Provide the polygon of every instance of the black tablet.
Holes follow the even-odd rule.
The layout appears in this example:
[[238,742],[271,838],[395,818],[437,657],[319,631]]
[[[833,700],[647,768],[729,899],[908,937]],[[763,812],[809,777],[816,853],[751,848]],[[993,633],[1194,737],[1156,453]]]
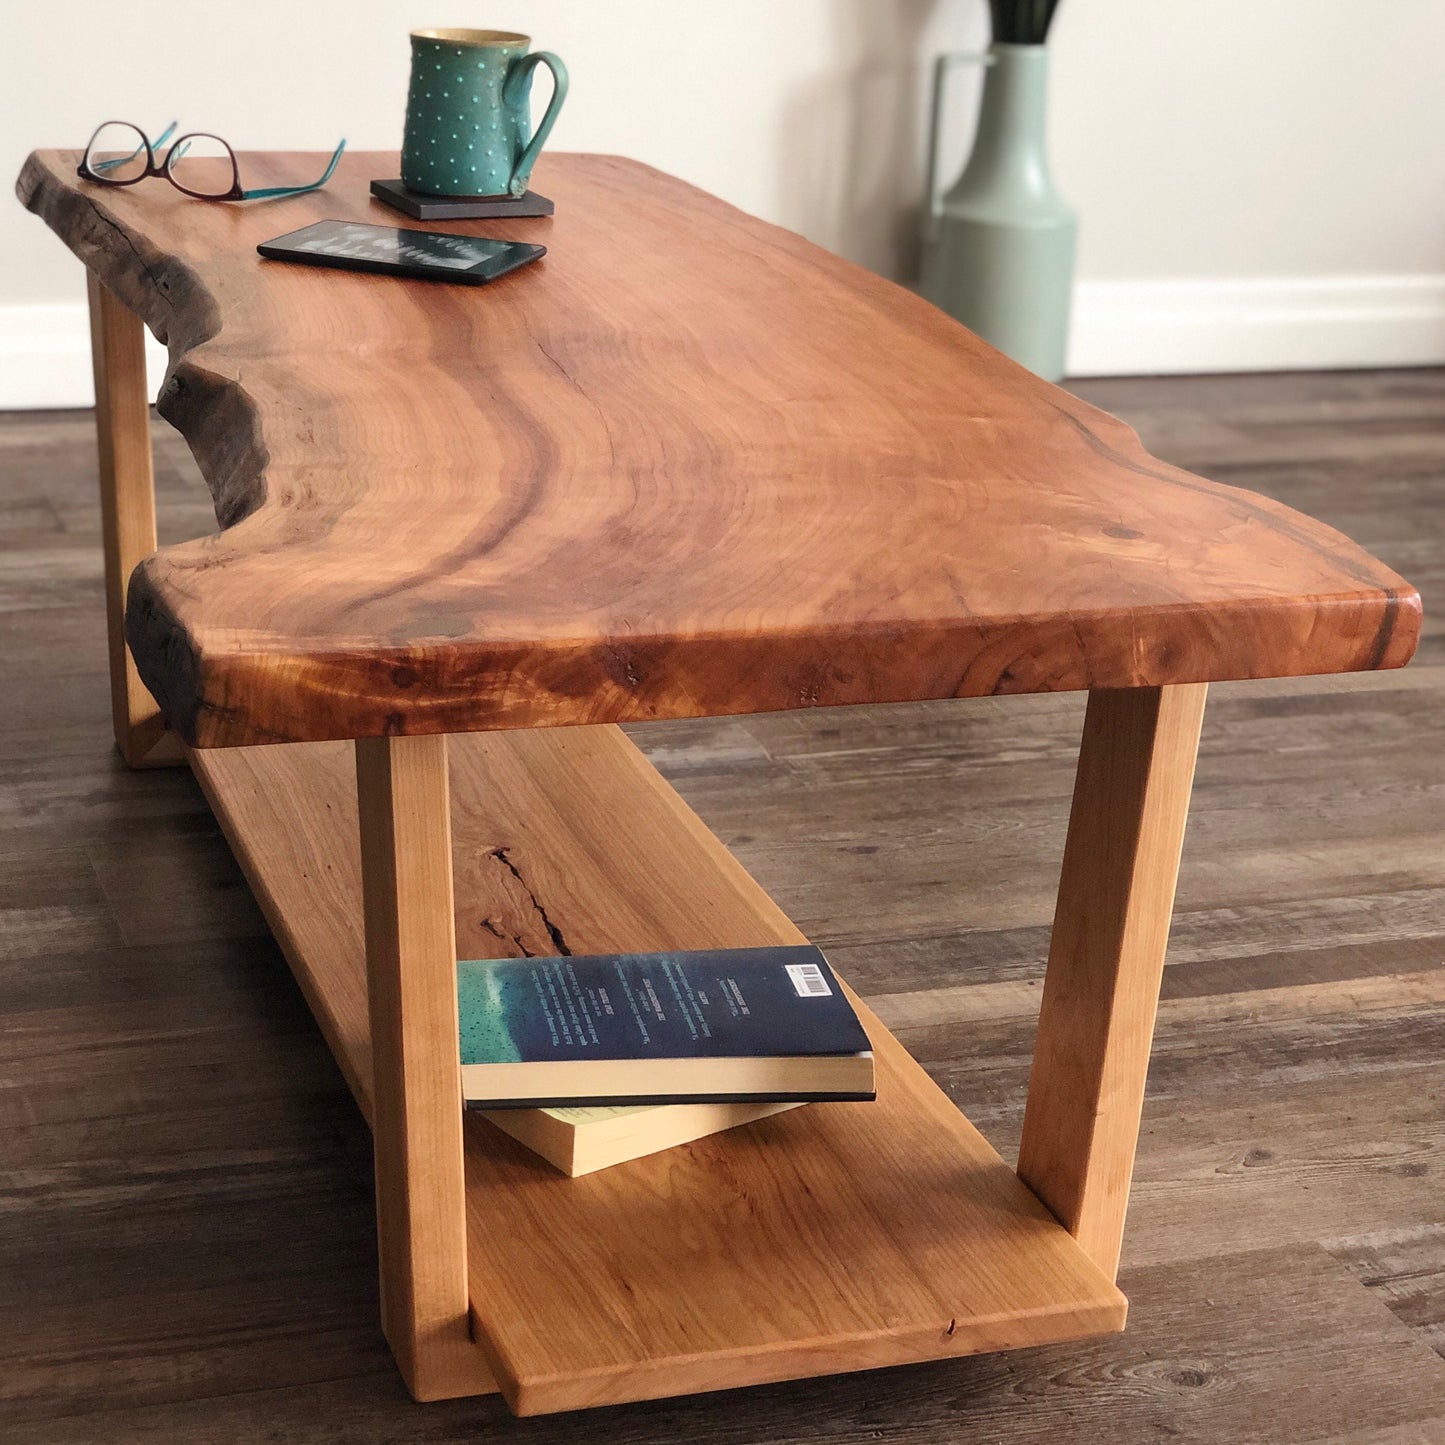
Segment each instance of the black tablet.
[[475,285],[487,283],[547,254],[545,246],[415,229],[403,229],[336,220],[324,220],[257,246],[261,256],[276,260]]

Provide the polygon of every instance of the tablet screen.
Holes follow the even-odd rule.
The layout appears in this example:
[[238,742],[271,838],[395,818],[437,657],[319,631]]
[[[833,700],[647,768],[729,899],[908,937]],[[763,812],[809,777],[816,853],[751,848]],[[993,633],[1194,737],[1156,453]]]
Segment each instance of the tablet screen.
[[459,270],[469,269],[501,257],[509,251],[512,243],[429,231],[396,229],[349,222],[323,222],[284,240],[288,250],[389,265],[431,266]]

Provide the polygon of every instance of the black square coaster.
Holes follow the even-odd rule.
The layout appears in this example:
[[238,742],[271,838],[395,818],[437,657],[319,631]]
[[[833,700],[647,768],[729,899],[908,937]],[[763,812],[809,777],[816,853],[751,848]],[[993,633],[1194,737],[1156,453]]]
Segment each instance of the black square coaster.
[[372,181],[370,188],[372,196],[415,219],[431,220],[522,218],[550,216],[556,210],[551,200],[530,190],[522,197],[480,198],[433,196],[411,191],[398,179]]

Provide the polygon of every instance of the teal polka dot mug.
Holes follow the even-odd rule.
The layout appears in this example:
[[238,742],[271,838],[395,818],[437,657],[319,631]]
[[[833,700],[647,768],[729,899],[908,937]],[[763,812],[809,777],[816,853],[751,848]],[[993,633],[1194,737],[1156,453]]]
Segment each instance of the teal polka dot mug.
[[[478,197],[522,196],[526,193],[533,166],[554,125],[568,90],[568,73],[561,59],[548,52],[530,52],[530,36],[492,30],[430,29],[411,32],[412,66],[402,156],[402,181],[411,190],[432,195]],[[554,78],[554,94],[540,123],[532,133],[530,96],[536,66],[546,65]]]

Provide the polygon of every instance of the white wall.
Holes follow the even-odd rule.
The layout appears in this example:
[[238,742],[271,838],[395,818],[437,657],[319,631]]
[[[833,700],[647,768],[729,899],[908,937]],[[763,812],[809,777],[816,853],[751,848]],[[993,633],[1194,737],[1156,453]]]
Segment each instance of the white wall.
[[[1053,144],[1059,181],[1084,214],[1074,365],[1089,372],[1445,361],[1445,5],[1438,0],[1272,0],[1064,0],[1056,28]],[[170,0],[54,0],[8,5],[0,39],[0,170],[13,176],[32,145],[79,145],[97,119],[119,115],[158,129],[173,117],[223,133],[241,147],[330,147],[341,133],[362,149],[398,144],[412,24],[472,24],[525,29],[569,60],[575,84],[553,144],[638,155],[867,264],[906,279],[915,270],[928,59],[939,48],[977,48],[987,37],[984,0],[472,0],[262,0],[177,6]],[[36,219],[12,205],[0,208],[0,406],[82,404],[88,399],[80,270]],[[961,75],[950,122],[952,156],[963,154],[976,78]]]
[[1445,360],[1445,3],[1426,0],[1063,0],[1058,26],[1053,131],[1059,179],[1084,212],[1074,363],[1079,370],[1238,369],[1278,366],[1405,364]]

